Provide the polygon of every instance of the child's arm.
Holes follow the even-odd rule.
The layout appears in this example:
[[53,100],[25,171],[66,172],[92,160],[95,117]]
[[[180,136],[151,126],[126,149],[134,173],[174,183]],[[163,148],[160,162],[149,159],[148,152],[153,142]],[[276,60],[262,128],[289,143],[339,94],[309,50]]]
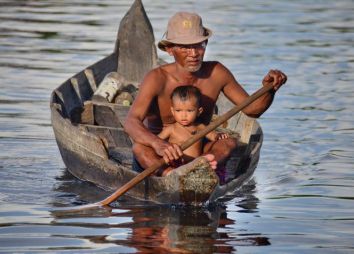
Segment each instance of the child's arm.
[[164,140],[166,140],[170,137],[172,128],[172,125],[170,125],[168,126],[163,128],[161,132],[157,135],[158,137]]

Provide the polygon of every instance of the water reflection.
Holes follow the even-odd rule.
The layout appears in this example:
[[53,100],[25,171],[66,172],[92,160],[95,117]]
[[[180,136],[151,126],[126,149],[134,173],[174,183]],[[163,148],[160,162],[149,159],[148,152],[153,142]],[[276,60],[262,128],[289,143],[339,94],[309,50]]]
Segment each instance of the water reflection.
[[[134,248],[141,253],[232,253],[237,250],[237,246],[253,246],[270,245],[269,239],[259,234],[245,235],[245,232],[233,232],[231,237],[226,231],[229,226],[237,224],[235,220],[228,218],[226,206],[219,203],[200,208],[192,207],[157,205],[124,197],[110,207],[79,211],[69,211],[55,210],[51,212],[54,219],[51,224],[57,226],[65,227],[69,229],[76,228],[76,236],[88,240],[97,245],[114,245]],[[54,191],[62,193],[57,196],[53,204],[61,207],[66,201],[73,205],[100,200],[108,194],[89,184],[79,184],[77,180],[68,173],[57,179],[62,182]],[[241,196],[243,200],[239,202],[240,212],[246,213],[255,211],[257,207],[257,198],[253,195],[254,185],[249,185],[243,191],[223,200],[224,202]],[[61,237],[70,237],[64,233]],[[88,230],[92,233],[88,236]]]

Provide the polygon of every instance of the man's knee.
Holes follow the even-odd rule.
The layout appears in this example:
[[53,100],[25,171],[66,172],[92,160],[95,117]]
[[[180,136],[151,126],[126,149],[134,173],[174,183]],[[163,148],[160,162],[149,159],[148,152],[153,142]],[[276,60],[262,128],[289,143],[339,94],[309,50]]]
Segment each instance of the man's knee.
[[140,144],[134,143],[132,146],[132,151],[134,155],[139,154],[139,150],[140,152],[141,150],[142,149]]
[[135,143],[132,147],[132,151],[135,158],[140,165],[145,168],[149,167],[155,163],[159,158],[156,154],[152,148],[145,146],[144,145]]
[[212,143],[210,145],[205,147],[207,149],[203,152],[206,153],[211,153],[215,155],[217,159],[217,160],[222,159],[228,157],[235,148],[236,148],[237,144],[237,139],[233,138],[228,138],[226,139],[222,139]]
[[222,157],[228,157],[236,147],[237,145],[237,139],[233,138],[228,138],[221,141],[223,141],[219,148],[223,149],[222,150],[221,155],[222,153]]
[[229,138],[225,139],[225,144],[227,147],[228,148],[231,150],[234,150],[232,149],[236,148],[237,144],[237,139],[235,138]]

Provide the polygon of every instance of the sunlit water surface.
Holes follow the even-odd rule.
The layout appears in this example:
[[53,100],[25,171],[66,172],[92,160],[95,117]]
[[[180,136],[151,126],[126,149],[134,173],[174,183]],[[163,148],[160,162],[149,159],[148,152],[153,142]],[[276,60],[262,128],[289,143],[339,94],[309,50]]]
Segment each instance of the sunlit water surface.
[[[215,206],[201,209],[159,206],[122,198],[114,210],[104,209],[75,213],[56,211],[58,207],[69,206],[97,201],[109,194],[94,186],[75,179],[67,173],[58,151],[50,123],[49,98],[51,91],[72,75],[112,52],[119,22],[133,1],[98,0],[94,1],[6,1],[0,0],[0,248],[0,252],[52,252],[168,253],[354,253],[354,223],[354,151],[353,147],[354,131],[353,111],[354,88],[354,2],[349,0],[249,1],[187,1],[155,0],[143,1],[154,28],[157,41],[162,37],[168,18],[177,10],[196,11],[203,16],[205,25],[215,31],[207,50],[206,59],[220,61],[231,69],[238,80],[250,93],[260,87],[262,77],[271,67],[285,71],[289,78],[288,84],[279,91],[272,107],[259,119],[265,134],[259,166],[252,181],[232,197]],[[161,58],[171,61],[168,56],[160,52]]]

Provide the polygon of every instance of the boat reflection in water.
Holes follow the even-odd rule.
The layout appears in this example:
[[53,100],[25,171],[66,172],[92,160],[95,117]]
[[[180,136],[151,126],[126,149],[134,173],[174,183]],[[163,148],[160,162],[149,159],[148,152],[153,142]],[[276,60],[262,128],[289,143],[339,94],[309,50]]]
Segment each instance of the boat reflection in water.
[[[160,205],[125,197],[114,203],[114,207],[106,207],[75,212],[57,210],[52,212],[53,220],[52,225],[63,227],[63,237],[70,237],[71,232],[75,231],[75,237],[80,237],[84,240],[81,248],[92,248],[92,243],[98,248],[105,250],[119,246],[126,252],[153,253],[230,253],[235,252],[238,246],[253,246],[270,245],[269,239],[258,234],[246,234],[242,229],[239,233],[234,229],[237,222],[227,217],[226,207],[223,203],[219,203],[203,207]],[[55,190],[59,194],[53,202],[54,207],[67,206],[67,203],[82,204],[82,199],[86,202],[95,202],[108,194],[90,183],[80,181],[66,173],[57,180],[62,183]],[[255,185],[247,185],[247,188],[242,190],[242,207],[242,212],[251,212],[257,209],[257,198],[252,195]],[[235,199],[235,195],[229,198]],[[229,201],[224,198],[224,202]]]

